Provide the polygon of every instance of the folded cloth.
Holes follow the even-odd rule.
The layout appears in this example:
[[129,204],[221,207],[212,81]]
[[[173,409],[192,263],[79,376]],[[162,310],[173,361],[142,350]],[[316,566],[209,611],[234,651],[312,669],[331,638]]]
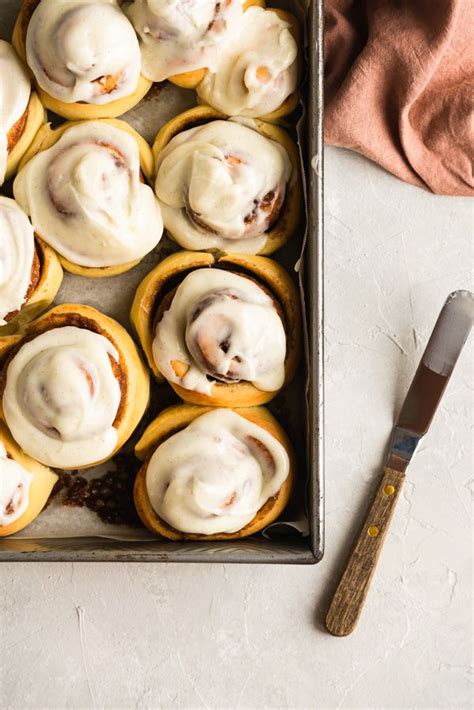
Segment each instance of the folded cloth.
[[473,105],[474,53],[473,48],[474,0],[325,0],[325,142],[358,151],[407,182],[428,188],[435,193],[453,195],[474,195],[473,166]]

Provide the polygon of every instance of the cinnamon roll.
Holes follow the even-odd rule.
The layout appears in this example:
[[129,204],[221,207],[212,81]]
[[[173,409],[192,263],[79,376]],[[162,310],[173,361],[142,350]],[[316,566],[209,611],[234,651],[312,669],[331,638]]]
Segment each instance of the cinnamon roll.
[[299,301],[295,285],[281,266],[265,257],[234,255],[215,257],[207,253],[179,252],[163,260],[140,284],[132,306],[131,319],[153,373],[159,379],[165,378],[182,399],[190,403],[228,407],[249,406],[269,402],[294,375],[300,354],[301,327]]
[[12,333],[22,327],[50,305],[59,289],[62,279],[62,269],[56,254],[40,238],[35,238],[33,228],[25,213],[13,199],[0,196],[0,233],[2,237],[0,244],[0,335]]
[[136,455],[145,462],[137,475],[134,493],[135,504],[140,518],[151,531],[173,540],[194,539],[218,540],[240,538],[254,534],[275,520],[281,513],[289,500],[294,480],[294,463],[292,449],[285,432],[267,410],[261,407],[229,410],[180,405],[164,411],[151,423],[136,447]]
[[11,45],[4,40],[0,40],[0,98],[1,102],[0,119],[0,186],[15,173],[19,163],[46,117],[44,109],[36,93],[31,91],[31,81],[27,70]]
[[242,16],[238,32],[233,35],[225,49],[221,54],[217,67],[208,70],[196,88],[200,101],[213,107],[227,115],[234,116],[260,117],[266,120],[275,120],[290,113],[298,103],[297,89],[298,81],[298,28],[296,19],[284,11],[251,6]]
[[258,120],[246,125],[237,119],[222,120],[222,115],[208,107],[197,107],[181,114],[164,126],[157,136],[153,149],[156,161],[155,191],[159,200],[165,227],[175,241],[187,249],[218,249],[222,251],[269,254],[281,247],[294,233],[300,221],[302,206],[300,169],[296,148],[286,131]]
[[149,377],[132,340],[124,328],[92,307],[74,304],[57,306],[32,323],[22,337],[12,336],[1,372],[0,383],[3,416],[15,441],[31,457],[47,466],[67,469],[86,468],[107,460],[120,449],[138,424],[148,403]]
[[0,537],[4,537],[20,531],[33,521],[43,509],[58,478],[54,472],[29,457],[18,447],[4,423],[0,420]]
[[244,3],[240,0],[177,0],[173,2],[163,2],[159,0],[132,0],[124,3],[122,8],[132,23],[139,37],[142,57],[142,73],[150,80],[160,82],[167,79],[185,88],[195,88],[205,75],[207,68],[217,69],[220,55],[224,52],[231,39],[239,30],[243,10],[250,5],[261,3],[254,0],[248,0]]
[[28,64],[34,75],[43,105],[60,115],[71,120],[117,117],[129,110],[139,102],[151,87],[151,83],[141,75],[141,60],[139,44],[133,27],[121,10],[116,0],[24,0],[14,29],[13,42],[19,54]]
[[145,140],[126,123],[115,119],[103,119],[99,121],[66,123],[53,131],[48,124],[40,131],[22,163],[14,184],[14,194],[19,203],[30,216],[36,233],[58,252],[65,269],[89,277],[111,276],[128,270],[154,248],[161,238],[163,228],[159,204],[152,190],[144,181],[143,175],[151,176],[153,161],[151,150]]

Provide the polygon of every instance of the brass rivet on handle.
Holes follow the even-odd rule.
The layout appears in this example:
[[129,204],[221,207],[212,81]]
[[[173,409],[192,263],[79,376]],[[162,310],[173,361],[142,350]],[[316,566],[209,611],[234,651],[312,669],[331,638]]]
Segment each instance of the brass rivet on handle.
[[395,492],[395,488],[393,485],[389,484],[387,485],[386,485],[383,491],[386,496],[390,496],[394,494]]
[[375,526],[370,526],[372,527],[369,527],[367,532],[370,537],[376,537],[379,533],[379,528]]

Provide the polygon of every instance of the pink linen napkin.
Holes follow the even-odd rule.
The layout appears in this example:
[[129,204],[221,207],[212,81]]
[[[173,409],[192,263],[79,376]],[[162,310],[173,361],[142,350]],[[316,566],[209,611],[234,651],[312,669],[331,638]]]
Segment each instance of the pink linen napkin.
[[455,195],[474,195],[473,158],[474,0],[325,0],[325,142],[360,152],[403,180],[429,189],[438,194]]

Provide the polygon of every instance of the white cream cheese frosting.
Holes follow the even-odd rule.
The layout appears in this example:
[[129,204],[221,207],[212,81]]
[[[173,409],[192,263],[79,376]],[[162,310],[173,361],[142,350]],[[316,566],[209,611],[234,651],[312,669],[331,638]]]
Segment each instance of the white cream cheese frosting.
[[117,443],[117,432],[113,425],[121,400],[121,388],[113,370],[111,359],[118,362],[118,353],[110,341],[100,334],[72,325],[49,330],[24,343],[8,364],[3,401],[4,416],[13,437],[27,454],[46,465],[65,469],[94,464],[112,453]]
[[190,250],[216,248],[233,252],[256,253],[263,248],[267,240],[265,234],[277,217],[285,196],[286,188],[292,169],[288,154],[282,146],[253,129],[233,120],[219,120],[184,131],[175,136],[158,156],[155,190],[160,203],[164,224],[178,244]]
[[14,311],[20,310],[25,301],[27,292],[30,285],[35,249],[33,228],[27,216],[15,201],[4,196],[0,196],[0,326],[6,324],[5,316]]
[[5,447],[0,440],[0,527],[8,525],[16,521],[27,509],[29,501],[29,490],[34,476],[17,462],[13,459],[8,457]]
[[0,40],[0,185],[4,183],[8,157],[8,134],[18,120],[22,117],[26,110],[29,102],[31,91],[31,82],[27,71],[12,46],[4,40]]
[[298,79],[297,64],[297,43],[290,31],[290,25],[273,12],[256,6],[247,8],[240,21],[240,31],[234,35],[220,56],[219,64],[216,69],[208,71],[196,90],[201,100],[228,115],[240,115],[250,117],[257,117],[273,112],[295,91]]
[[173,75],[206,67],[216,68],[221,54],[238,28],[242,12],[241,0],[186,0],[134,0],[122,6],[139,35],[142,58],[142,72],[145,77],[153,81],[162,81]]
[[231,533],[239,531],[253,519],[258,511],[269,499],[277,494],[289,473],[289,457],[284,447],[268,431],[228,409],[216,409],[198,417],[184,429],[160,444],[149,460],[146,473],[146,486],[151,505],[158,516],[174,528],[182,532],[200,534]]
[[[271,298],[260,286],[250,279],[228,271],[212,268],[196,270],[187,275],[175,292],[171,305],[157,325],[153,342],[153,354],[156,365],[167,379],[189,390],[211,394],[214,383],[208,376],[214,380],[231,383],[249,381],[263,391],[275,391],[282,387],[285,377],[286,338],[284,326]],[[178,375],[176,369],[181,370],[184,364],[185,374]]]
[[40,87],[51,96],[66,103],[83,102],[95,104],[104,104],[133,94],[139,81],[141,61],[139,45],[132,25],[120,9],[116,0],[41,0],[29,22],[26,39],[27,61]]
[[104,267],[124,264],[140,259],[153,249],[161,238],[163,227],[159,204],[151,188],[140,181],[140,161],[137,143],[128,133],[104,121],[89,121],[70,127],[53,146],[34,156],[18,174],[14,183],[15,198],[30,216],[36,232],[60,254],[73,263],[88,267]]

